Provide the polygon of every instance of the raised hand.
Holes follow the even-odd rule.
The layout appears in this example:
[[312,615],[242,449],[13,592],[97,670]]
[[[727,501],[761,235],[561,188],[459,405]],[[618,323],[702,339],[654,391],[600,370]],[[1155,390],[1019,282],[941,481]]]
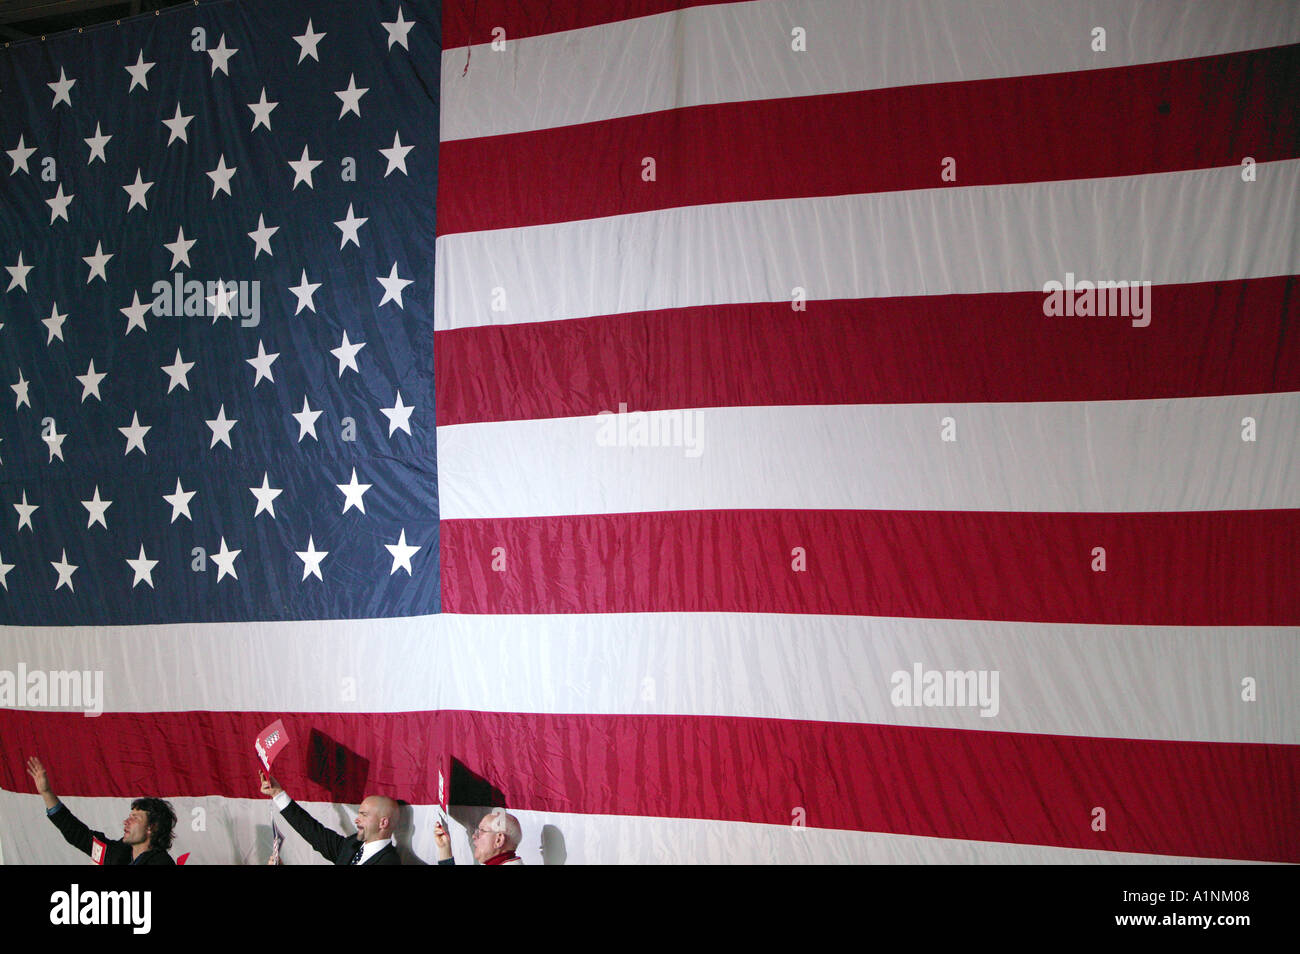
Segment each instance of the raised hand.
[[28,759],[26,768],[28,773],[32,778],[34,782],[38,793],[43,794],[50,792],[50,788],[47,774],[44,767],[38,758],[33,756]]
[[259,776],[261,784],[261,793],[269,797],[274,797],[283,791],[274,777],[269,777],[264,773],[259,770]]
[[37,757],[33,756],[28,759],[26,767],[27,772],[34,781],[37,793],[42,796],[47,809],[53,809],[60,802],[52,791],[45,767]]
[[444,828],[441,823],[436,823],[433,830],[438,858],[444,860],[452,857],[450,842],[450,836]]

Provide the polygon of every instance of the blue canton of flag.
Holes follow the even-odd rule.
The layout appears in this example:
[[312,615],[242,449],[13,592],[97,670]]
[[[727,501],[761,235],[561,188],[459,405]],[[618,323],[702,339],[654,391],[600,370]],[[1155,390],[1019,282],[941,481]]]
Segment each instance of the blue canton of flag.
[[273,4],[222,0],[0,49],[0,546],[0,610],[6,623],[48,625],[385,617],[433,613],[439,610],[438,517],[432,343],[440,40],[438,6],[421,0],[374,0]]

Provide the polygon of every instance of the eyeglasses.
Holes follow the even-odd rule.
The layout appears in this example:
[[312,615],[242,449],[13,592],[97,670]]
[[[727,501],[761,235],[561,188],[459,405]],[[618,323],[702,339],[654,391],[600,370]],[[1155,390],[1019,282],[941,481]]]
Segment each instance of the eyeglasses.
[[484,829],[479,825],[471,834],[471,841],[477,838],[481,834],[492,835],[498,833],[491,829]]

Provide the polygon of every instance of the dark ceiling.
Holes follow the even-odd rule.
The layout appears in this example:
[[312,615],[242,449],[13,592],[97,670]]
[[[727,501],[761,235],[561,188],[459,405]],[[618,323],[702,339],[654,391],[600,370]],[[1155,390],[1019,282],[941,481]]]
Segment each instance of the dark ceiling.
[[20,40],[134,16],[193,1],[188,0],[73,0],[0,0],[0,40]]

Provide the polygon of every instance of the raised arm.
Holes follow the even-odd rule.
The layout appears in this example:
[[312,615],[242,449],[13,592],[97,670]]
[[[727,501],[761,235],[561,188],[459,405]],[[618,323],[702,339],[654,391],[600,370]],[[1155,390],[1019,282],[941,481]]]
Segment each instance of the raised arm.
[[290,798],[272,777],[259,772],[262,793],[273,798],[283,818],[308,842],[311,847],[332,863],[337,861],[344,844],[348,839],[329,829],[313,818]]
[[107,849],[116,861],[117,849],[125,848],[118,843],[110,841],[102,832],[93,832],[82,822],[53,794],[46,770],[38,758],[30,757],[27,763],[27,772],[33,779],[38,793],[42,795],[47,811],[47,815],[68,843],[78,850],[90,856],[92,847],[92,839],[97,837],[105,843]]
[[42,795],[47,811],[58,805],[59,801],[52,791],[46,770],[38,758],[34,756],[27,760],[27,772],[33,779],[38,794]]

